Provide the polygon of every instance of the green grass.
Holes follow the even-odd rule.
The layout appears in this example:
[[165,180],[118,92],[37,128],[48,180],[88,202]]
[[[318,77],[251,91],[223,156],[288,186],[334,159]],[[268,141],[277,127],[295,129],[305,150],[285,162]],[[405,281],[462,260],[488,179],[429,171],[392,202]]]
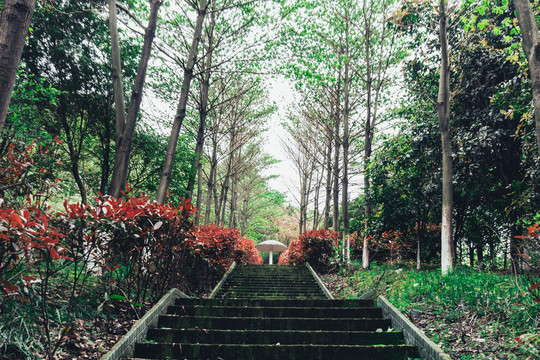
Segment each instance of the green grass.
[[[535,359],[540,357],[538,350],[540,343],[540,305],[534,302],[527,290],[530,285],[524,277],[516,277],[476,271],[465,268],[458,268],[448,276],[442,276],[439,270],[418,271],[401,267],[373,265],[371,270],[361,270],[356,263],[352,271],[341,273],[346,285],[339,290],[338,298],[356,298],[369,289],[375,289],[378,295],[383,295],[401,311],[423,323],[425,333],[456,359]],[[514,338],[522,336],[518,341]]]

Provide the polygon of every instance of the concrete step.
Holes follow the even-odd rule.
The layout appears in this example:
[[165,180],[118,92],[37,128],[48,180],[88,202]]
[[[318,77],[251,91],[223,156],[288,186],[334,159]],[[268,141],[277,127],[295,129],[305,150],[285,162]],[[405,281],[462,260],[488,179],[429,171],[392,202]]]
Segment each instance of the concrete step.
[[328,299],[314,299],[302,300],[288,299],[284,300],[262,299],[246,299],[240,300],[223,298],[225,299],[200,299],[193,298],[189,299],[177,299],[174,304],[179,305],[227,306],[250,307],[262,306],[277,307],[344,307],[348,308],[361,307],[374,307],[374,300],[343,299],[332,300]]
[[347,331],[374,331],[378,330],[387,331],[391,326],[390,321],[386,319],[374,318],[365,318],[361,319],[351,318],[347,319],[339,318],[307,318],[285,317],[277,318],[255,317],[224,317],[202,316],[185,316],[163,315],[159,317],[158,326],[168,328],[193,328],[214,329],[255,330],[259,329],[276,330],[324,330]]
[[205,316],[236,317],[286,317],[319,318],[325,317],[334,318],[382,318],[382,309],[375,307],[355,308],[351,309],[338,307],[312,307],[308,308],[304,307],[246,307],[220,306],[202,306],[198,305],[192,306],[177,305],[169,307],[167,313],[171,315]]
[[148,342],[169,343],[190,343],[213,344],[308,344],[361,345],[373,345],[380,344],[397,345],[403,343],[403,336],[402,332],[396,331],[385,331],[381,332],[367,331],[339,331],[273,330],[253,330],[248,332],[244,330],[232,330],[228,329],[224,330],[214,329],[174,329],[160,328],[158,329],[150,329],[147,336]]
[[352,345],[286,345],[278,344],[266,345],[212,344],[193,344],[171,343],[166,344],[156,343],[138,343],[135,348],[137,359],[221,359],[225,360],[240,359],[290,359],[345,359],[378,360],[403,360],[415,352],[415,348],[407,345],[382,345],[374,346]]

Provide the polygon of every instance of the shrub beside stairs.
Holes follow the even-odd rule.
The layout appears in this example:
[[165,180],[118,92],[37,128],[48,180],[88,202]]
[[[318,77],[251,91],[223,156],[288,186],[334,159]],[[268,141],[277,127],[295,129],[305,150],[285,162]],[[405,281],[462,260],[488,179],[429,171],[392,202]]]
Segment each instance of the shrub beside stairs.
[[213,299],[177,299],[175,305],[170,306],[166,315],[160,316],[157,328],[148,329],[146,342],[136,344],[134,358],[139,359],[329,359],[400,360],[418,357],[416,347],[403,344],[403,333],[391,330],[390,320],[383,319],[381,309],[374,306],[373,300],[329,300],[309,269],[302,266],[246,265],[237,267],[221,285]]

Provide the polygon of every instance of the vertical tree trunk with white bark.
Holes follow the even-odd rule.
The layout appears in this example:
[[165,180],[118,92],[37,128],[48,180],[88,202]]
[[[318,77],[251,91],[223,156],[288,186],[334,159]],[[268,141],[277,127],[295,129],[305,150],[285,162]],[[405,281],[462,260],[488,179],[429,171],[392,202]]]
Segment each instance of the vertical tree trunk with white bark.
[[453,223],[452,219],[453,203],[452,162],[452,153],[450,133],[450,96],[449,81],[450,75],[447,32],[448,28],[446,6],[446,0],[440,0],[439,9],[439,20],[441,51],[441,65],[437,106],[438,116],[441,133],[442,149],[442,180],[443,184],[442,205],[441,234],[441,268],[443,275],[453,270],[455,259],[453,241]]

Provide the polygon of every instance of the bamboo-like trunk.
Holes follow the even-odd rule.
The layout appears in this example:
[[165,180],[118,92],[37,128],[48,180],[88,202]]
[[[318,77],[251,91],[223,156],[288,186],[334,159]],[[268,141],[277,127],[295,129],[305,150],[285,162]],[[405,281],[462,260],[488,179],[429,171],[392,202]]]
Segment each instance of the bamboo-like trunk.
[[184,76],[178,105],[166,151],[164,164],[158,189],[156,199],[158,203],[164,203],[167,196],[167,192],[171,179],[173,166],[180,130],[186,115],[187,104],[191,82],[193,77],[193,72],[198,52],[199,43],[202,35],[202,29],[207,10],[207,0],[201,0],[198,11],[197,21],[187,62],[184,69]]

